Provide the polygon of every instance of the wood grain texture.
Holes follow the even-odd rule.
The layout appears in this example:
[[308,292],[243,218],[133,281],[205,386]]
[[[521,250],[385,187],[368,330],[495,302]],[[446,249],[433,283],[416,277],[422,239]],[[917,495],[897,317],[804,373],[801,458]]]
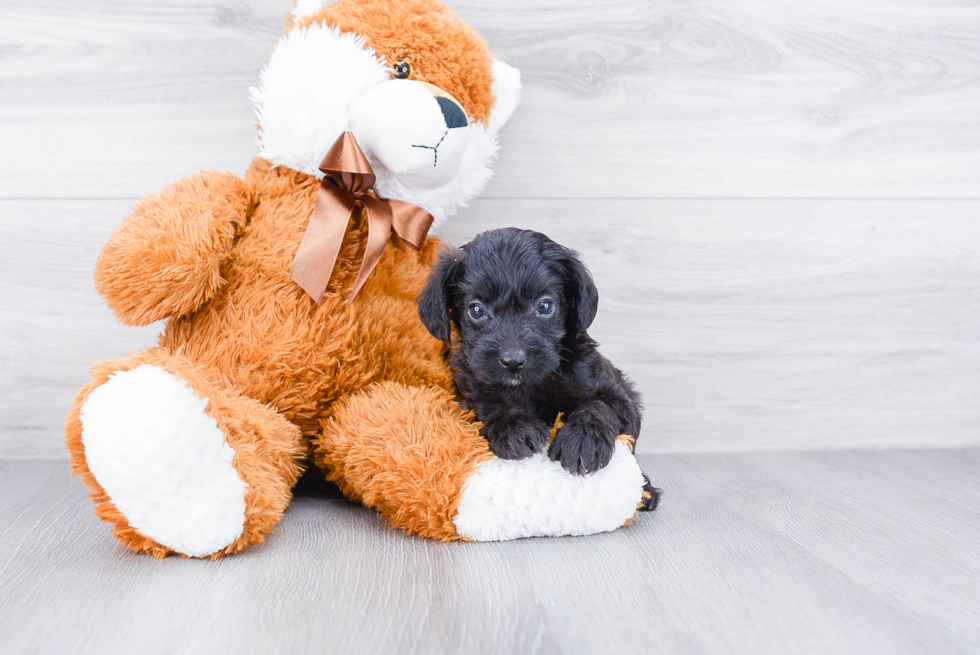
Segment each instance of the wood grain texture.
[[88,379],[88,368],[104,359],[118,358],[154,344],[160,326],[155,324],[144,328],[128,328],[117,323],[94,289],[93,274],[96,257],[107,239],[135,202],[129,201],[10,201],[0,202],[0,295],[0,364],[0,416],[7,427],[0,438],[0,454],[27,456],[66,456],[61,426],[76,392]]
[[[488,197],[977,197],[980,187],[980,5],[972,2],[919,0],[851,3],[840,0],[769,4],[749,0],[588,2],[584,0],[464,0],[449,4],[485,35],[497,55],[522,69],[525,100],[504,135],[504,147]],[[208,3],[99,0],[6,0],[0,7],[0,139],[6,155],[0,163],[0,197],[139,197],[202,167],[241,170],[254,151],[254,120],[247,93],[280,32],[289,0],[218,0]]]
[[273,536],[264,545],[216,562],[170,558],[160,561],[123,550],[93,515],[81,483],[69,478],[65,462],[0,462],[0,628],[6,653],[60,652],[85,653],[365,653],[726,653],[836,655],[980,653],[980,512],[980,450],[646,456],[642,465],[666,492],[661,509],[616,532],[597,536],[478,544],[441,544],[408,537],[385,528],[373,512],[320,492],[295,499]]
[[[511,225],[541,230],[582,253],[595,276],[602,300],[592,333],[602,343],[602,351],[636,380],[647,402],[640,452],[667,452],[980,445],[980,258],[980,201],[680,200],[486,200],[478,201],[440,231],[450,243],[462,244],[483,229]],[[63,456],[60,425],[75,392],[88,378],[88,366],[152,344],[159,325],[137,330],[120,327],[92,289],[91,272],[99,248],[132,203],[118,200],[0,201],[0,213],[9,218],[0,239],[0,357],[0,415],[8,429],[0,437],[0,455],[30,457]]]

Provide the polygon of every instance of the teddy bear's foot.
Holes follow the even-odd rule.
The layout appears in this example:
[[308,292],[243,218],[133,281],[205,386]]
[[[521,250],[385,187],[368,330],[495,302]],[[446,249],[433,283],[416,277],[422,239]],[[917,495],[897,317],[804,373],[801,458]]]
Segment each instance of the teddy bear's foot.
[[614,530],[633,519],[643,498],[644,478],[627,442],[618,440],[610,465],[589,476],[572,475],[542,452],[523,460],[504,460],[493,457],[470,412],[463,412],[446,391],[433,388],[414,388],[388,381],[347,399],[326,424],[316,446],[316,461],[350,498],[379,510],[388,524],[421,536],[446,540],[463,539],[486,541],[538,536],[582,535]]
[[271,408],[207,381],[205,372],[182,359],[156,350],[122,361],[105,364],[95,371],[95,380],[80,392],[65,428],[74,468],[92,489],[98,516],[115,524],[115,534],[127,547],[160,556],[173,552],[192,557],[215,556],[236,551],[262,540],[281,516],[300,470],[297,461],[301,447],[299,430]]
[[610,463],[592,475],[577,475],[566,472],[559,462],[551,461],[545,452],[520,460],[493,459],[482,463],[467,483],[461,496],[454,522],[460,534],[476,541],[493,541],[535,536],[585,535],[616,530],[634,517],[642,502],[644,479],[635,458],[626,442],[618,439]]

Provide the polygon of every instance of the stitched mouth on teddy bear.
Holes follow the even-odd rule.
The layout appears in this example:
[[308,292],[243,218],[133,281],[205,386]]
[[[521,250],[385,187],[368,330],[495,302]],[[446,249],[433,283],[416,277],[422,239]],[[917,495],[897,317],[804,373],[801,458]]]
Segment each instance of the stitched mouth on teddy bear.
[[439,147],[445,139],[449,132],[448,128],[435,146],[422,145],[418,144],[413,144],[412,147],[415,148],[431,149],[433,152],[433,167],[438,166],[438,149]]

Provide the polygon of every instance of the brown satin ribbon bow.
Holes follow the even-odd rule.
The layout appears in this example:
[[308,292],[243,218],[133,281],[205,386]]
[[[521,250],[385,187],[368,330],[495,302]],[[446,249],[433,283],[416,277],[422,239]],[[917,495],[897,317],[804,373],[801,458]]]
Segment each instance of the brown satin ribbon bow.
[[368,236],[364,257],[354,285],[346,298],[350,303],[380,260],[392,230],[415,250],[421,247],[434,218],[422,208],[407,202],[379,198],[372,188],[375,182],[373,170],[351,132],[344,132],[334,143],[318,167],[324,174],[306,232],[290,269],[290,277],[319,304],[327,287],[351,218],[359,207],[368,220]]

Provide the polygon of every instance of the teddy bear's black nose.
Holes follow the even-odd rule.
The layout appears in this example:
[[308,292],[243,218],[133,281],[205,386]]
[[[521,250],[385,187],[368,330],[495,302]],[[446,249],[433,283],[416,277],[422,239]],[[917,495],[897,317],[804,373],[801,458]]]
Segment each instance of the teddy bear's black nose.
[[448,98],[439,96],[435,98],[439,105],[447,127],[450,129],[467,126],[468,122],[465,114],[457,104]]

